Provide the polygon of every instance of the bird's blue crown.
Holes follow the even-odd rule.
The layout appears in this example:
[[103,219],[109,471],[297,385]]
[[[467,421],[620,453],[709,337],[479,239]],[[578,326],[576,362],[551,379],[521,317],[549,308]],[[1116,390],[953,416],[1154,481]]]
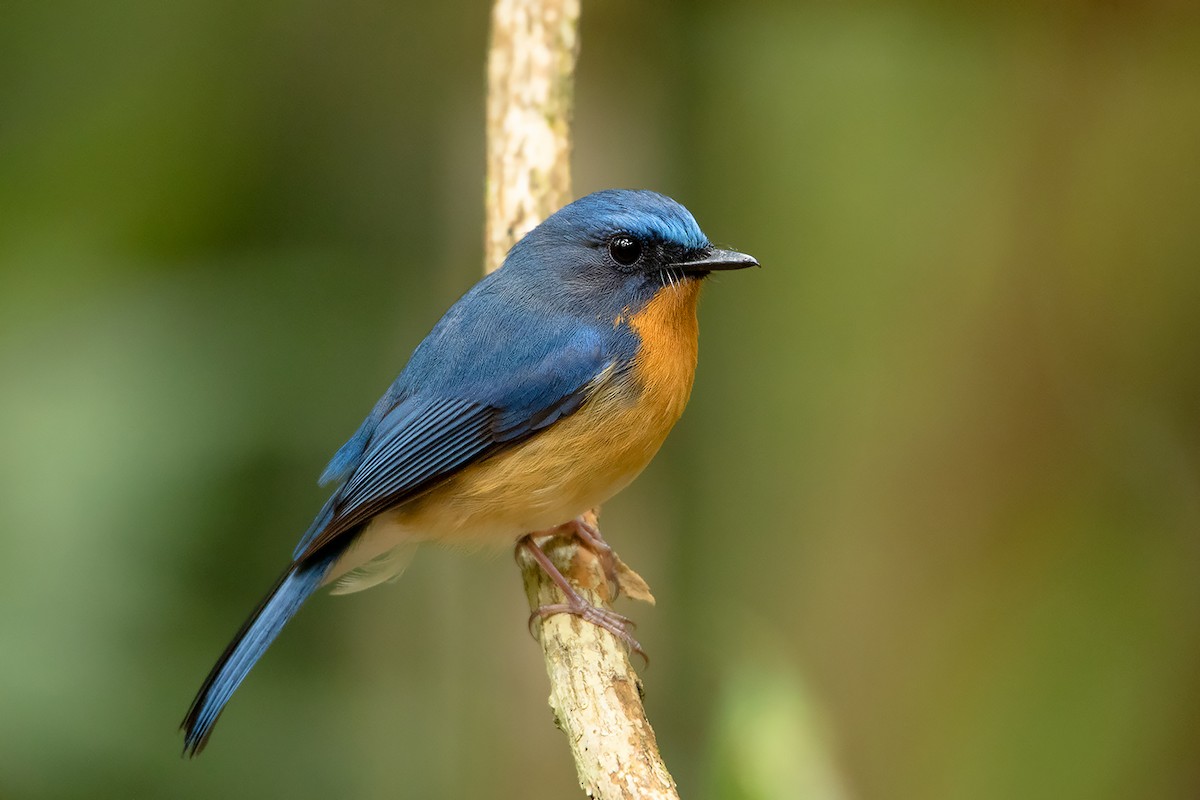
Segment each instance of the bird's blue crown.
[[659,241],[690,250],[707,247],[709,242],[692,215],[685,207],[668,197],[649,190],[629,190],[614,189],[600,191],[587,195],[564,207],[547,219],[543,225],[557,231],[587,232],[601,241],[617,233],[625,233],[652,241]]

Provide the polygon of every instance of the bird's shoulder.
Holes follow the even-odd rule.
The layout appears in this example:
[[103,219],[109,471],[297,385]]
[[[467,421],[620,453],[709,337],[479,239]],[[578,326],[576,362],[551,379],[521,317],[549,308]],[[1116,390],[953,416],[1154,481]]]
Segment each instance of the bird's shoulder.
[[636,355],[638,340],[628,326],[615,325],[606,315],[544,297],[532,296],[524,287],[499,280],[500,273],[492,273],[452,306],[416,349],[396,385],[397,393],[452,396],[502,409],[535,406],[571,390],[612,364],[628,363]]

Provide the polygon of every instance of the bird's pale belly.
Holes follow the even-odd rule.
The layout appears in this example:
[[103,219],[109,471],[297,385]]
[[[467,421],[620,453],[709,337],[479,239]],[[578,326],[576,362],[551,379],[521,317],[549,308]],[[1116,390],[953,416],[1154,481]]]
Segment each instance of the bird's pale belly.
[[527,532],[554,527],[613,497],[647,466],[684,410],[691,390],[697,357],[696,304],[698,284],[664,289],[639,313],[627,321],[640,335],[643,344],[630,370],[600,383],[578,411],[511,449],[464,469],[423,495],[377,516],[330,574],[330,579],[402,543],[436,541],[461,546],[509,543]]
[[389,512],[390,521],[419,533],[420,538],[463,540],[498,537],[513,539],[529,531],[548,528],[569,520],[615,495],[640,473],[660,447],[675,420],[662,412],[647,414],[648,409],[627,386],[602,387],[578,412],[518,447],[466,469],[423,497]]

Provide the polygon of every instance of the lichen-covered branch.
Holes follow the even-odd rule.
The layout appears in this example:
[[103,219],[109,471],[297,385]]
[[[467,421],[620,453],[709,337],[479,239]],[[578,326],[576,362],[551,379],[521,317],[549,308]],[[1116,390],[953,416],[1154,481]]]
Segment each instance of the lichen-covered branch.
[[491,43],[488,61],[486,202],[485,221],[485,272],[498,268],[511,245],[551,213],[570,201],[570,133],[574,70],[578,52],[579,0],[496,0],[492,14]]
[[[579,0],[497,0],[493,8],[491,48],[488,63],[485,271],[497,269],[513,242],[570,199],[570,130],[574,68],[578,50]],[[550,703],[558,727],[565,733],[585,795],[600,800],[678,800],[677,789],[661,758],[641,701],[641,686],[625,646],[609,632],[569,614],[557,614],[534,621],[551,685]],[[604,607],[609,601],[604,570],[596,557],[571,534],[557,534],[538,541],[542,549],[587,602]],[[561,592],[523,549],[517,553],[531,610],[564,602]],[[624,593],[637,599],[653,600],[641,579],[617,560]]]

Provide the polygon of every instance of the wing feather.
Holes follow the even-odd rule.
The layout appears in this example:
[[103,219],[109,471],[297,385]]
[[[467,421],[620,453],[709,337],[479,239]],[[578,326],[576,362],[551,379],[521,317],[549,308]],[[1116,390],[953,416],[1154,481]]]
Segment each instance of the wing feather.
[[353,531],[379,513],[415,497],[466,466],[515,445],[577,410],[583,404],[594,382],[594,376],[569,393],[520,418],[505,410],[456,399],[408,397],[399,407],[383,417],[374,436],[367,442],[361,463],[329,501],[297,550],[296,558],[304,561],[343,533]]

